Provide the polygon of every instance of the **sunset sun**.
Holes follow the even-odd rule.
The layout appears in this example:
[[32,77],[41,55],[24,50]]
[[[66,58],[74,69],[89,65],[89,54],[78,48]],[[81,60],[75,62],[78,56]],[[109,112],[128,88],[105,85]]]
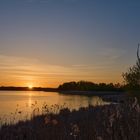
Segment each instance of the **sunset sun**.
[[28,85],[29,90],[30,89],[33,89],[33,85]]

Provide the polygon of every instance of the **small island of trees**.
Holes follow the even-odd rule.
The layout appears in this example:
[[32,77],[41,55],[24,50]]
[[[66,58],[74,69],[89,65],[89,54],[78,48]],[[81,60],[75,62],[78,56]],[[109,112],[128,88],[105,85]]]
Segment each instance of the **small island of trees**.
[[122,91],[123,89],[123,87],[118,83],[119,84],[108,83],[110,84],[102,83],[97,84],[92,82],[84,81],[74,82],[74,81],[72,82],[68,82],[63,84],[58,87],[59,90],[66,90],[70,91],[68,90],[81,91]]

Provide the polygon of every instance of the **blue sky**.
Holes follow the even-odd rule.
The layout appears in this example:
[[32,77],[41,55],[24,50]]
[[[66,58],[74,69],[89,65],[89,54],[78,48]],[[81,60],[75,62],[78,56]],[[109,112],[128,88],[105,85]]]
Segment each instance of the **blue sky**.
[[137,0],[73,0],[0,0],[0,73],[1,71],[0,85],[25,85],[32,84],[35,86],[50,86],[54,87],[65,81],[77,80],[87,80],[95,82],[121,82],[124,80],[121,78],[122,72],[126,71],[128,67],[134,64],[136,60],[136,53],[137,45],[140,40],[140,27],[139,29],[140,21],[140,2]]

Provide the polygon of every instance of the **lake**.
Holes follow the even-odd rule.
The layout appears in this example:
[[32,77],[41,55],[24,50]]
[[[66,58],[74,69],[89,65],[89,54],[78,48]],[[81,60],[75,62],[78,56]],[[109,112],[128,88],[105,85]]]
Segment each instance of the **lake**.
[[71,109],[77,109],[81,107],[85,107],[89,105],[94,105],[92,106],[108,104],[107,102],[103,101],[100,97],[96,96],[90,97],[86,96],[74,95],[70,95],[60,94],[56,92],[28,91],[0,91],[0,124],[7,123],[14,123],[20,120],[25,120],[30,118],[32,113],[35,108],[38,108],[39,112],[40,113],[41,113],[43,105],[47,105],[51,110],[49,111],[53,111],[57,112],[58,110],[55,109],[54,105],[58,105],[62,107],[60,108],[67,107]]

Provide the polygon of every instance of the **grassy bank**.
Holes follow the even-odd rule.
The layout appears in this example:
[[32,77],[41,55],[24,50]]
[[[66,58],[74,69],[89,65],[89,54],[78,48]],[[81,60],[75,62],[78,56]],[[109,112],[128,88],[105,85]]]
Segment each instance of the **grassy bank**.
[[57,114],[49,113],[47,108],[46,107],[46,111],[47,112],[42,115],[38,116],[33,115],[32,119],[30,121],[20,122],[18,124],[14,125],[3,125],[0,131],[0,140],[139,140],[140,134],[140,107],[138,103],[136,98],[132,101],[130,101],[122,104],[112,105],[114,104],[103,106],[98,106],[96,107],[90,106],[86,108],[81,108],[77,111],[73,110],[74,111],[71,111],[67,108],[59,110],[61,111]]

